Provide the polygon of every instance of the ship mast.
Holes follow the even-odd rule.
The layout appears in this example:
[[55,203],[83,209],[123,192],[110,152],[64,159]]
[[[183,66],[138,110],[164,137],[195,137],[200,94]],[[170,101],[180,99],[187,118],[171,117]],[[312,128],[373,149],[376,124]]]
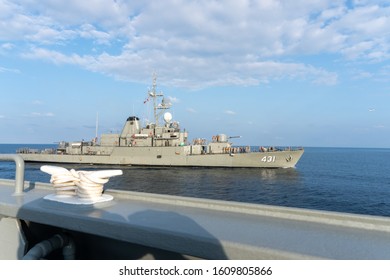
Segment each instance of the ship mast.
[[95,138],[97,142],[98,136],[98,113],[97,111],[96,117],[96,121],[95,134]]
[[[153,80],[152,89],[148,91],[149,96],[153,98],[154,115],[155,123],[155,124],[157,128],[159,124],[158,124],[160,116],[164,113],[164,111],[170,108],[171,104],[165,102],[164,96],[162,92],[158,93],[157,93],[156,89],[157,85],[156,80],[157,80],[157,76],[154,72],[153,74]],[[161,103],[159,105],[158,102],[158,97],[162,97]],[[161,110],[161,112],[158,112],[158,110]]]

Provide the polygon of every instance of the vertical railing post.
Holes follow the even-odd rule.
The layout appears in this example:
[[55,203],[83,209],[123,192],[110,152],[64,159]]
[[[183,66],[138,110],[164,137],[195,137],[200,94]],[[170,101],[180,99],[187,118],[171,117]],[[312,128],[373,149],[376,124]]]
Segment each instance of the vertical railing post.
[[15,177],[15,191],[14,195],[23,195],[24,187],[24,178],[25,164],[23,159],[20,155],[14,154],[0,154],[0,161],[14,161],[16,166]]

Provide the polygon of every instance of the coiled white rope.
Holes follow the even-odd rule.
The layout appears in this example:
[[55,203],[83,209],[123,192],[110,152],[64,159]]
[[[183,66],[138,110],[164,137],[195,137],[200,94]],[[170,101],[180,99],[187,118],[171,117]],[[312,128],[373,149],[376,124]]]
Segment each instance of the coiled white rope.
[[90,199],[98,197],[102,195],[103,191],[104,184],[108,182],[110,177],[121,175],[123,174],[122,170],[110,170],[88,171],[77,171],[73,169],[69,170],[62,167],[45,165],[41,166],[40,170],[51,175],[50,181],[53,186],[55,190],[57,195],[76,195],[81,198]]

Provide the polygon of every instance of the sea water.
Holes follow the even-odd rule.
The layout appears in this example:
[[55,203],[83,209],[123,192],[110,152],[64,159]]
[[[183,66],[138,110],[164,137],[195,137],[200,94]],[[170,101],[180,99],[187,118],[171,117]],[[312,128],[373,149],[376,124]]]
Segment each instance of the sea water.
[[[64,165],[67,169],[86,170],[117,168],[123,169],[124,175],[111,178],[105,187],[110,188],[143,192],[204,198],[262,204],[294,207],[362,214],[385,216],[390,216],[390,149],[350,148],[305,148],[305,152],[295,168],[284,169],[214,168],[183,168],[169,167],[169,168],[118,166]],[[49,182],[49,175],[40,171],[40,163],[26,163],[25,180],[30,181]],[[14,179],[15,165],[11,162],[0,162],[0,178]],[[50,148],[54,145],[16,145],[0,144],[0,153],[13,153],[19,148],[26,146],[34,148]]]

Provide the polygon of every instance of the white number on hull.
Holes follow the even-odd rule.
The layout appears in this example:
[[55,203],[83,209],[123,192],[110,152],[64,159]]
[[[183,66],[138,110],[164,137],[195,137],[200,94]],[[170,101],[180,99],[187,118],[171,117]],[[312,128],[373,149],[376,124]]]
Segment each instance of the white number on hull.
[[265,156],[260,160],[263,162],[268,163],[275,162],[276,158],[276,156]]

